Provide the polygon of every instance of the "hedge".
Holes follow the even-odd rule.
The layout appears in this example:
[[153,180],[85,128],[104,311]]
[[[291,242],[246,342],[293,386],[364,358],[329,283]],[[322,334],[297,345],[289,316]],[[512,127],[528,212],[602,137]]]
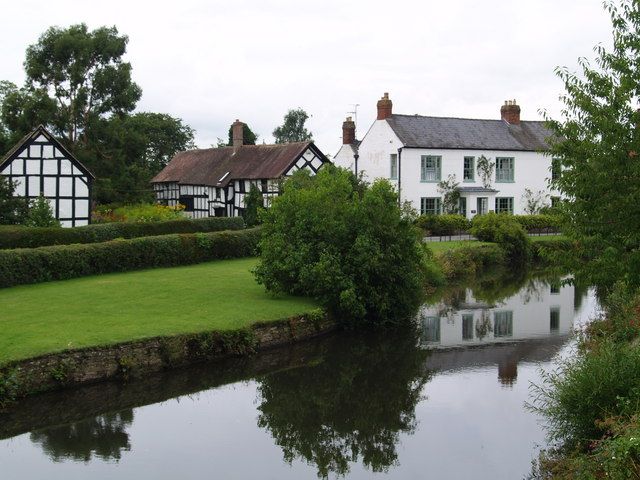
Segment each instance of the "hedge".
[[[455,214],[444,214],[442,215],[421,215],[416,220],[416,225],[425,231],[426,236],[448,236],[460,234],[468,234],[473,222],[468,220],[464,216]],[[537,214],[535,215],[509,215],[509,217],[517,222],[529,233],[550,233],[558,231],[560,226],[560,220],[558,216],[545,214]],[[474,218],[473,223],[476,219],[484,217],[479,215]],[[502,216],[508,215],[506,214],[499,214]]]
[[96,224],[72,228],[5,226],[0,226],[0,249],[29,248],[56,245],[82,244],[102,242],[120,238],[126,239],[149,236],[183,233],[208,232],[243,229],[245,225],[242,217],[214,217],[199,219],[182,219],[156,222],[127,223],[123,222]]
[[29,249],[0,250],[0,287],[8,287],[16,285],[66,279],[91,275],[158,267],[168,267],[191,264],[217,259],[254,256],[260,237],[260,227],[238,231],[229,231],[205,233],[196,233],[141,237],[130,239],[120,239],[99,243],[52,246]]
[[416,220],[416,225],[420,228],[424,230],[426,235],[441,236],[446,236],[464,233],[468,231],[471,226],[471,222],[461,215],[455,214],[444,214],[442,215],[421,215]]

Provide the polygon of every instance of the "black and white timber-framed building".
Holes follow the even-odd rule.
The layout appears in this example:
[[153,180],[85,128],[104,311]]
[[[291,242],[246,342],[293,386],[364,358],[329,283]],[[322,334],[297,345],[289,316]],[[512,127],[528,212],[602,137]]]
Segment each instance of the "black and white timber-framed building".
[[94,175],[83,165],[52,135],[41,125],[14,146],[0,161],[0,174],[6,177],[15,184],[15,195],[35,200],[42,194],[49,202],[56,217],[64,228],[90,224],[91,191]]
[[263,194],[263,206],[268,207],[274,196],[278,196],[281,180],[297,170],[305,169],[315,174],[323,164],[330,161],[311,141],[285,144],[267,145],[244,145],[242,131],[244,124],[236,120],[232,126],[233,146],[185,151],[177,154],[158,175],[151,180],[158,203],[171,206],[184,205],[186,215],[193,218],[228,216],[242,216],[245,206],[244,200],[252,185],[257,186]]

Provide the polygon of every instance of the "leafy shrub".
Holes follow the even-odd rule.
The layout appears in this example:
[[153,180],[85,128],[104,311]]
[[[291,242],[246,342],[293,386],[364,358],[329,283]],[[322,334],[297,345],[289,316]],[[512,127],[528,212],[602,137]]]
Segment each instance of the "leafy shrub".
[[235,230],[244,228],[244,220],[239,217],[212,217],[199,219],[183,219],[160,222],[136,223],[119,223],[95,224],[72,228],[56,228],[9,226],[0,226],[0,249],[19,248],[31,248],[54,245],[66,245],[76,243],[93,243],[111,240],[118,238],[131,238],[179,233],[209,232],[227,230]]
[[505,252],[498,245],[476,245],[472,244],[461,248],[446,250],[436,255],[436,260],[445,278],[449,280],[472,276],[484,269],[490,266],[497,266],[505,264]]
[[332,166],[325,166],[315,177],[303,172],[296,172],[284,185],[283,194],[275,199],[270,209],[263,212],[264,235],[260,243],[262,258],[255,271],[258,281],[271,291],[311,296],[315,298],[339,320],[348,326],[398,324],[411,321],[422,300],[424,281],[424,255],[419,233],[410,219],[403,216],[393,187],[386,181],[380,180],[368,185],[361,182],[349,171]]
[[506,214],[487,213],[489,214],[474,216],[470,233],[480,240],[485,241],[498,243],[505,251],[510,260],[522,263],[531,259],[531,243],[524,229],[512,215]]
[[445,236],[459,234],[468,231],[471,226],[471,222],[462,215],[454,214],[445,214],[443,215],[421,215],[416,220],[416,225],[424,231],[426,235]]
[[157,204],[138,204],[134,205],[119,206],[107,205],[99,207],[92,213],[92,222],[97,223],[126,222],[155,222],[172,220],[184,218],[181,212],[185,209],[184,205],[178,204],[176,207]]
[[535,215],[514,215],[513,217],[527,232],[534,233],[550,233],[559,231],[561,218],[557,215],[541,214],[537,214]]
[[175,266],[192,264],[216,259],[252,256],[256,254],[256,249],[260,236],[260,228],[237,231],[229,231],[205,233],[176,234],[113,240],[101,243],[54,246],[29,249],[0,250],[0,287],[64,279],[105,273],[127,271],[146,268]]
[[30,202],[29,209],[25,223],[26,226],[37,227],[61,227],[60,222],[55,217],[51,206],[46,198],[41,194],[36,200]]

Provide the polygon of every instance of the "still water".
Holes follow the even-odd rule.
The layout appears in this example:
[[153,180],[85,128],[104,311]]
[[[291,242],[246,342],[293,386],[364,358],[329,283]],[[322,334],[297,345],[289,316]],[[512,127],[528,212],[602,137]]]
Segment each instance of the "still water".
[[37,479],[297,479],[344,476],[348,478],[518,479],[526,476],[539,448],[545,445],[544,430],[536,416],[524,408],[531,382],[539,382],[541,367],[549,369],[572,349],[571,330],[587,322],[598,309],[592,293],[543,278],[507,279],[497,277],[464,287],[436,293],[419,313],[420,337],[411,334],[375,335],[340,334],[246,358],[168,372],[125,384],[109,383],[29,398],[0,417],[0,480]]

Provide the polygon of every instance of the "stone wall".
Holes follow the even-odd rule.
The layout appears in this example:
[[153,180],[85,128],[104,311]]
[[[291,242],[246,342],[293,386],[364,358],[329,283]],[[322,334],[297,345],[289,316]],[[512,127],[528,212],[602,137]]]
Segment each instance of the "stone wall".
[[167,369],[233,356],[249,355],[259,351],[322,335],[336,329],[338,325],[324,314],[313,313],[274,322],[258,323],[249,328],[230,331],[213,331],[154,338],[106,346],[67,351],[12,363],[0,370],[0,398],[0,406],[9,400],[40,392],[55,390],[71,386],[94,383],[112,379],[128,379]]

